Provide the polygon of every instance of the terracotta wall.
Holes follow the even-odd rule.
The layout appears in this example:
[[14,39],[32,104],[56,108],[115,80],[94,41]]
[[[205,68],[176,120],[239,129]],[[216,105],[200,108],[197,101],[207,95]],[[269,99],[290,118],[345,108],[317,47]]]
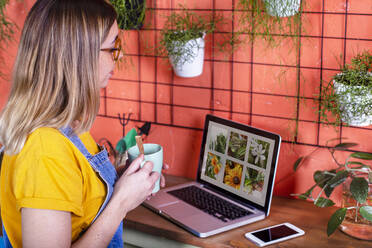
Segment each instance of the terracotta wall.
[[[145,43],[154,44],[159,40],[158,35],[164,20],[163,15],[178,7],[178,3],[186,3],[186,7],[205,12],[214,10],[230,17],[238,0],[187,0],[147,0],[150,8],[146,20],[145,30],[124,32],[125,47],[129,63],[123,64],[115,73],[107,88],[102,93],[101,109],[91,133],[97,140],[104,137],[115,144],[122,136],[123,130],[117,115],[133,113],[124,131],[148,121],[152,122],[152,130],[145,142],[155,142],[164,146],[165,160],[171,167],[168,173],[193,178],[196,174],[204,118],[205,114],[210,113],[275,132],[281,135],[283,139],[278,166],[275,194],[282,195],[303,191],[312,185],[312,172],[316,169],[330,168],[334,165],[328,152],[323,148],[328,140],[332,138],[347,137],[349,142],[356,142],[360,144],[355,150],[372,152],[372,127],[328,127],[320,124],[318,115],[315,111],[317,105],[315,100],[318,93],[321,80],[327,81],[339,70],[339,63],[349,62],[352,56],[361,51],[372,49],[372,0],[307,0],[303,16],[303,24],[306,31],[301,34],[301,50],[289,53],[287,42],[274,49],[266,49],[262,41],[258,40],[252,44],[246,44],[229,57],[222,56],[207,46],[204,70],[201,76],[189,79],[180,78],[174,75],[168,64],[168,60],[145,52]],[[21,28],[27,12],[34,1],[19,2],[11,0],[7,12]],[[320,147],[306,164],[294,176],[292,172],[293,164],[299,156],[307,154]],[[4,55],[8,68],[12,65],[16,49],[16,45],[19,33]],[[0,84],[0,104],[5,103],[9,85],[9,80],[2,80]],[[235,27],[231,22],[225,27],[228,32]],[[294,130],[298,123],[298,133]],[[344,55],[345,59],[337,60]],[[211,35],[208,39],[216,38]],[[341,154],[342,158],[348,154]]]

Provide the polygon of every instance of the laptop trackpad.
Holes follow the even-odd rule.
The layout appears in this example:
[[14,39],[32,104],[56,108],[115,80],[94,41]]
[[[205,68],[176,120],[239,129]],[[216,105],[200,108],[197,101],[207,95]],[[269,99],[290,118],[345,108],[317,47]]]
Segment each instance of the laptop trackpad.
[[161,208],[161,211],[165,212],[165,213],[174,218],[180,218],[190,216],[201,213],[201,211],[183,202],[178,202]]

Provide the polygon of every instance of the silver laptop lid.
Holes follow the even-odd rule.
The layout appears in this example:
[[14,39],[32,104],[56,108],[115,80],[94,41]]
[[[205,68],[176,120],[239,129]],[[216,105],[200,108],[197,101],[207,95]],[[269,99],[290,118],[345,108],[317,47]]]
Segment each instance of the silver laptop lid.
[[252,206],[264,212],[266,216],[269,214],[272,196],[281,139],[277,134],[225,119],[207,114],[205,123],[201,148],[197,177],[197,181],[225,196],[244,205]]

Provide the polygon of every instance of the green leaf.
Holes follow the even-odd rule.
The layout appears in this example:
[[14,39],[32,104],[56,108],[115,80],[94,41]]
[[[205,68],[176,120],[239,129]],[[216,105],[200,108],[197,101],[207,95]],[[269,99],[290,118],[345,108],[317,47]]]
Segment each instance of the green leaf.
[[372,183],[372,172],[369,172],[368,177],[369,183]]
[[305,192],[304,194],[298,195],[298,198],[302,200],[306,200],[308,198],[308,194],[307,196]]
[[298,196],[299,199],[306,200],[311,194],[313,190],[316,186],[315,184],[314,186],[313,186],[308,190],[304,193]]
[[313,176],[314,180],[319,186],[319,187],[323,188],[329,180],[331,180],[334,176],[327,173],[331,173],[333,174],[337,173],[333,170],[329,171],[319,171],[319,170],[315,172]]
[[344,220],[346,213],[347,209],[345,208],[341,208],[337,210],[336,210],[334,214],[331,217],[328,223],[327,228],[327,235],[330,236],[337,228],[342,222]]
[[332,193],[335,187],[344,182],[348,176],[349,173],[347,171],[343,170],[336,173],[336,175],[332,179],[328,181],[327,186],[328,187],[324,187],[324,191],[327,197],[329,197]]
[[368,188],[368,183],[364,178],[358,177],[354,177],[350,185],[350,190],[355,200],[356,200],[360,203],[365,203],[366,199],[367,199],[369,187]]
[[367,219],[367,220],[372,222],[372,206],[364,206],[360,208],[359,211],[363,218]]
[[320,197],[313,203],[317,206],[320,207],[324,208],[322,207],[326,207],[333,206],[335,204],[332,200],[324,198],[325,197]]
[[301,157],[299,158],[298,158],[294,164],[293,169],[295,171],[296,171],[301,162],[304,158],[305,157]]
[[366,169],[370,168],[369,166],[364,164],[360,162],[354,161],[351,161],[347,162],[347,165],[361,165],[357,167],[351,167],[354,169],[368,168]]
[[356,143],[348,143],[344,142],[346,143],[341,143],[335,146],[334,149],[339,150],[345,150],[351,147],[359,145]]
[[350,155],[351,157],[356,158],[368,160],[372,160],[372,153],[356,152],[354,153],[353,153]]

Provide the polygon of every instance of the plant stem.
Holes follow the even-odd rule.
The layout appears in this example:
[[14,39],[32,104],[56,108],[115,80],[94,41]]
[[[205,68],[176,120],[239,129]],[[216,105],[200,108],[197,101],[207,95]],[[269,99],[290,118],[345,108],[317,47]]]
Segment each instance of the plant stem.
[[343,164],[339,163],[336,159],[334,155],[335,151],[334,149],[328,148],[334,161],[340,169],[341,168],[343,167]]

